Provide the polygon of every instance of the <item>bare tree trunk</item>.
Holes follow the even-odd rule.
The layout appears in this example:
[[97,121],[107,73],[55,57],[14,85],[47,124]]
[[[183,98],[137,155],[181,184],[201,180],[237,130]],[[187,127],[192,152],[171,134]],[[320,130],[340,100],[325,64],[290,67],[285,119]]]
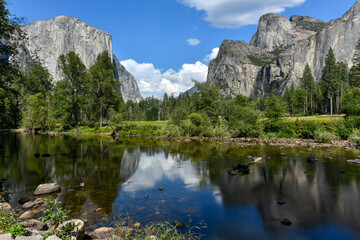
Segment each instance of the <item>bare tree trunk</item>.
[[333,115],[333,98],[334,97],[330,96],[330,115]]

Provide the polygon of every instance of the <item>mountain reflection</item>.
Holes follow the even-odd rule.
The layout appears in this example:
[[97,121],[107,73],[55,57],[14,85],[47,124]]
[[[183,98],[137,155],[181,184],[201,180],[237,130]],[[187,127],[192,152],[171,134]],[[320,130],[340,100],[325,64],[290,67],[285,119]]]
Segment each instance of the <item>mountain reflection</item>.
[[[108,137],[50,136],[25,134],[2,134],[0,140],[5,149],[5,154],[0,156],[0,178],[6,178],[5,185],[14,196],[11,202],[14,206],[18,206],[17,200],[23,196],[33,197],[32,193],[38,184],[49,182],[57,182],[62,186],[62,191],[58,198],[63,202],[63,206],[71,211],[71,216],[87,219],[87,228],[91,229],[98,226],[110,224],[112,218],[122,214],[128,214],[144,224],[154,220],[161,221],[175,219],[187,222],[189,210],[195,220],[203,219],[209,227],[206,233],[210,239],[216,236],[237,239],[241,237],[247,239],[272,239],[323,238],[332,239],[343,238],[348,239],[360,237],[360,222],[356,220],[360,214],[360,166],[346,164],[346,160],[358,155],[358,152],[347,152],[340,149],[334,149],[330,152],[318,150],[311,154],[321,160],[316,164],[308,164],[305,160],[311,153],[302,153],[297,149],[283,149],[257,146],[239,149],[235,146],[220,146],[213,143],[179,143],[173,141],[137,138],[133,139],[124,138],[116,141]],[[233,165],[247,162],[246,155],[259,156],[272,159],[251,166],[249,175],[231,177],[226,171]],[[294,223],[290,228],[279,224],[286,217]],[[50,158],[34,157],[36,152],[52,154]],[[287,157],[280,157],[280,151],[285,152]],[[102,213],[96,213],[96,208],[102,208]],[[80,187],[81,182],[85,182],[85,188]],[[335,160],[326,160],[330,155]],[[340,170],[347,172],[341,175]],[[159,192],[160,187],[165,189]]]

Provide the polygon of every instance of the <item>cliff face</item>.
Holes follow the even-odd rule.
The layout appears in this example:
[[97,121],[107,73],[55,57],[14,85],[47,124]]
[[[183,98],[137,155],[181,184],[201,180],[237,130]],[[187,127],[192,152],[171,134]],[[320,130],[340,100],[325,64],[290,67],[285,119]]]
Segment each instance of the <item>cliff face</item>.
[[[325,23],[310,17],[292,16],[289,21],[284,17],[273,14],[267,14],[260,18],[259,27],[257,32],[253,37],[250,44],[242,42],[225,40],[222,44],[217,58],[212,61],[209,66],[208,81],[214,84],[218,84],[222,88],[222,92],[227,95],[235,95],[238,93],[248,96],[255,94],[263,94],[274,89],[281,93],[293,83],[296,87],[300,85],[299,81],[307,62],[312,69],[315,78],[318,82],[321,77],[321,72],[325,62],[326,55],[330,47],[333,48],[337,61],[345,62],[351,67],[355,47],[360,36],[360,3],[358,0],[353,7],[341,18]],[[228,86],[231,89],[223,89]],[[230,50],[236,48],[236,51]],[[244,60],[246,56],[248,60]]]
[[39,58],[52,75],[55,81],[61,80],[61,72],[57,65],[58,57],[63,54],[73,51],[78,54],[86,66],[88,68],[95,63],[97,55],[107,50],[110,54],[118,73],[117,77],[121,84],[121,92],[125,101],[129,100],[138,101],[142,99],[136,82],[134,78],[120,63],[113,54],[112,38],[110,34],[95,28],[87,24],[76,18],[68,16],[61,16],[48,20],[40,20],[22,27],[27,36],[28,41],[25,44],[25,49],[17,60],[23,68],[26,68],[27,62],[31,55]]

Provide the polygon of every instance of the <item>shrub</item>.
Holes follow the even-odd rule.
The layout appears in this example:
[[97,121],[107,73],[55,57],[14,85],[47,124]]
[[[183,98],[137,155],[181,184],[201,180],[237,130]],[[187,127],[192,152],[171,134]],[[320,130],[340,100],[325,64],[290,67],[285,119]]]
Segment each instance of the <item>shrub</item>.
[[334,140],[336,139],[336,135],[333,133],[323,130],[317,130],[315,133],[314,138],[317,142],[324,143],[329,143]]
[[234,137],[257,137],[261,135],[262,131],[262,126],[259,124],[253,124],[255,125],[246,122],[242,120],[239,120],[234,123],[233,124],[231,130],[231,135]]
[[163,128],[163,135],[169,137],[177,137],[181,136],[181,132],[180,128],[177,125],[169,124],[167,125]]
[[228,127],[226,125],[222,124],[221,125],[215,126],[214,131],[213,129],[214,133],[214,136],[217,137],[227,137],[231,136],[231,135],[228,130]]
[[188,117],[188,118],[191,122],[193,125],[198,126],[202,125],[204,123],[204,119],[200,114],[196,113],[191,113]]
[[350,139],[348,140],[357,144],[360,144],[360,130],[358,129],[354,129],[352,133],[350,135],[348,139]]
[[118,113],[113,115],[112,115],[110,120],[111,122],[112,123],[116,125],[121,124],[121,123],[123,120],[124,119],[123,114]]
[[16,220],[16,216],[12,214],[8,214],[4,209],[0,209],[0,232],[7,233],[11,233],[14,237],[19,236],[27,235],[27,230],[26,230],[24,222],[23,222]]
[[61,223],[63,222],[68,215],[70,211],[68,210],[63,209],[60,207],[57,206],[62,203],[60,202],[55,199],[56,200],[50,199],[44,199],[44,205],[48,205],[50,209],[46,209],[44,212],[44,217],[40,218],[43,222],[48,221],[46,220],[51,220],[53,225],[55,226],[55,228]]
[[181,135],[184,136],[192,136],[196,135],[197,130],[196,126],[191,122],[186,120],[185,121],[181,121],[180,125],[179,126],[181,131]]

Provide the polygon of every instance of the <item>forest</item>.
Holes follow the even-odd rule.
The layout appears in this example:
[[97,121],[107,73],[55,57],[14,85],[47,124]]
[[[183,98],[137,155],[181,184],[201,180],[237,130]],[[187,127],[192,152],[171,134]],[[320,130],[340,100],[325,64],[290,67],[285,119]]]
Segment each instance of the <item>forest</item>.
[[[106,127],[133,134],[145,129],[141,135],[162,135],[171,137],[184,136],[227,137],[290,137],[315,138],[321,141],[330,141],[336,139],[360,138],[359,130],[360,124],[360,41],[356,47],[353,62],[353,66],[349,69],[346,63],[336,61],[333,49],[329,49],[319,83],[315,82],[311,67],[307,64],[297,87],[293,85],[282,93],[275,88],[270,92],[262,96],[244,96],[226,97],[221,94],[221,90],[218,86],[193,81],[197,91],[193,93],[184,92],[177,97],[165,93],[162,99],[147,97],[139,102],[123,101],[120,91],[120,83],[115,77],[115,70],[108,52],[104,52],[98,56],[94,65],[87,69],[79,56],[73,51],[59,57],[58,66],[62,72],[63,79],[55,83],[51,75],[39,59],[34,58],[25,70],[11,60],[21,46],[19,39],[26,39],[20,27],[23,20],[11,14],[6,7],[6,2],[1,0],[1,12],[0,39],[4,39],[0,46],[0,129],[22,128],[38,131],[78,131],[91,128],[100,132]],[[302,118],[306,116],[324,115],[328,116],[346,114],[346,117],[328,118]],[[165,121],[161,124],[138,125],[138,121]]]

